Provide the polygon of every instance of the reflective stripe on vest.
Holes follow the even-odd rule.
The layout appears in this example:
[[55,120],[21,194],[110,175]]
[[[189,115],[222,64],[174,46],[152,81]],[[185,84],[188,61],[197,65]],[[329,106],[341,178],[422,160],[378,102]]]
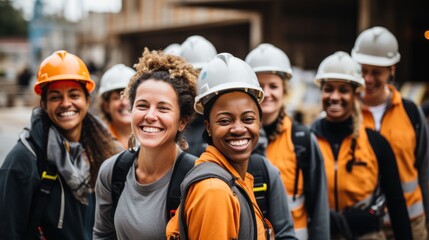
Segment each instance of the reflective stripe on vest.
[[417,178],[416,180],[407,182],[403,182],[401,183],[402,187],[404,193],[410,193],[414,192],[417,188],[418,187],[418,183]]
[[287,195],[288,204],[291,211],[293,211],[297,209],[299,207],[304,205],[305,200],[305,196],[303,195],[297,195],[295,198],[295,200],[293,200],[293,196],[289,195]]

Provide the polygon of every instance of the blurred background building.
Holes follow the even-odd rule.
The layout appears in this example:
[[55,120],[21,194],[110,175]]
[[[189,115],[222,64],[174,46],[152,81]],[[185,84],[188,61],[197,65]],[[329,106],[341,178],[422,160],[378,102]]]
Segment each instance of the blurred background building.
[[[104,70],[117,63],[121,62],[131,66],[136,63],[144,48],[155,49],[162,49],[173,43],[182,43],[189,35],[202,35],[214,44],[218,52],[229,52],[238,57],[244,58],[248,52],[262,42],[269,42],[284,50],[288,55],[294,68],[294,77],[290,83],[290,95],[288,99],[290,112],[300,111],[303,121],[309,123],[319,112],[319,91],[312,83],[313,76],[320,62],[327,56],[338,50],[350,52],[358,34],[365,29],[377,25],[385,26],[394,33],[399,42],[399,50],[402,56],[397,69],[397,85],[405,95],[420,103],[427,98],[428,75],[426,71],[429,65],[429,0],[416,0],[412,2],[396,0],[351,0],[347,1],[335,0],[316,1],[312,0],[118,0],[102,1],[64,0],[60,1],[36,0],[27,0],[31,2],[31,14],[27,14],[27,34],[18,38],[6,38],[0,35],[0,75],[12,78],[28,63],[34,72],[41,60],[56,50],[65,49],[78,55],[90,66],[96,80]],[[118,7],[110,11],[97,11],[97,6],[88,11],[85,7],[88,2],[100,2],[99,8],[111,2]],[[25,14],[22,2],[26,0],[0,0],[1,6],[7,3]],[[54,2],[61,2],[57,10],[49,12],[47,8]],[[17,46],[2,47],[4,40]],[[79,17],[70,17],[72,12]],[[11,64],[15,70],[10,69]]]

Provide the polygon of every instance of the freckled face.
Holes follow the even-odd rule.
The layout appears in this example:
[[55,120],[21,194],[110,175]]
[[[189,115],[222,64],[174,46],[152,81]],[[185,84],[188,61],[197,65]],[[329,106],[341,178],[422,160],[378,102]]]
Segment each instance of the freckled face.
[[131,122],[132,130],[139,143],[142,148],[162,148],[169,144],[176,144],[175,140],[177,133],[185,128],[187,121],[181,120],[180,117],[180,109],[176,92],[170,84],[162,81],[149,79],[143,82],[138,86],[135,99],[131,113]]

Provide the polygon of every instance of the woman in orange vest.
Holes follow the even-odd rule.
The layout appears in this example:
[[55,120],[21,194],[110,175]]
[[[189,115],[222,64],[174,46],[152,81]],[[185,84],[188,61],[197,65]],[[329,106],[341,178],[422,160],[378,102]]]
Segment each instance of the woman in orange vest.
[[331,234],[333,238],[360,239],[385,239],[381,226],[386,206],[391,217],[392,224],[396,239],[412,239],[410,223],[400,183],[398,170],[393,152],[387,141],[378,133],[369,129],[365,129],[361,121],[361,114],[358,104],[358,95],[364,86],[364,81],[360,75],[359,66],[346,52],[338,52],[329,56],[320,64],[315,80],[316,85],[320,86],[322,93],[322,103],[325,117],[314,122],[311,129],[316,134],[324,160],[327,178],[330,213]]
[[[284,100],[287,94],[287,88],[288,80],[292,78],[292,70],[289,59],[282,50],[270,44],[263,43],[251,51],[246,57],[246,61],[257,74],[258,80],[266,95],[261,105],[263,116],[261,122],[264,128],[261,132],[265,133],[267,140],[260,136],[261,142],[268,142],[268,146],[266,146],[266,155],[270,162],[280,170],[282,180],[286,189],[288,204],[292,214],[296,236],[299,240],[314,239],[329,239],[329,216],[326,189],[326,184],[322,158],[318,149],[317,142],[312,134],[301,134],[307,132],[307,127],[293,121],[286,113],[284,107]],[[270,216],[266,216],[275,227],[277,220],[286,217],[279,212],[270,212]],[[260,152],[265,150],[261,147]],[[299,140],[304,143],[299,144]],[[296,155],[300,151],[300,156]]]

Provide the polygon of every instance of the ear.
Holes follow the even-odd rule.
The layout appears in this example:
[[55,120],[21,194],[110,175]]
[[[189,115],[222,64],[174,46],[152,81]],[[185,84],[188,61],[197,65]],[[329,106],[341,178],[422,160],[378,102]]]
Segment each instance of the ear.
[[48,111],[47,110],[46,102],[45,101],[41,101],[40,103],[41,107],[44,111]]
[[205,130],[207,133],[210,138],[212,136],[211,132],[210,125],[209,121],[205,120],[204,119],[204,124]]
[[189,122],[189,117],[186,117],[182,118],[179,122],[179,131],[182,132],[185,128]]

